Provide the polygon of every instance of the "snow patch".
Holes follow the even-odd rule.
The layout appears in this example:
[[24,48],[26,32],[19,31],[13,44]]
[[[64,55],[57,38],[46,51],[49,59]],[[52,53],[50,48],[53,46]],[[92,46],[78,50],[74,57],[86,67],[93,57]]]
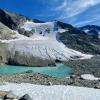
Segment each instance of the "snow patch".
[[57,85],[51,86],[37,85],[26,83],[16,84],[18,83],[6,83],[6,85],[0,85],[0,90],[5,91],[11,91],[16,95],[21,97],[26,94],[29,94],[33,100],[100,100],[100,90],[98,89],[89,88],[81,87],[71,86]]
[[89,31],[89,29],[84,29],[84,32],[88,33]]
[[89,74],[85,74],[81,75],[82,80],[83,79],[90,80],[100,80],[100,78],[93,76],[95,75]]

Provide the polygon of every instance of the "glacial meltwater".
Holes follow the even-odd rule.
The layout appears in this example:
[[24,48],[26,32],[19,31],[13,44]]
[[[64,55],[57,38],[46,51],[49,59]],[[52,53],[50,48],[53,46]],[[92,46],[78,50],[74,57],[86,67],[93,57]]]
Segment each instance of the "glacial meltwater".
[[72,73],[72,69],[69,67],[63,64],[57,64],[56,66],[44,67],[33,67],[19,66],[4,66],[2,67],[1,65],[0,70],[0,75],[8,75],[17,74],[25,72],[29,72],[30,74],[35,73],[39,73],[48,75],[54,77],[63,77],[63,78],[68,76]]

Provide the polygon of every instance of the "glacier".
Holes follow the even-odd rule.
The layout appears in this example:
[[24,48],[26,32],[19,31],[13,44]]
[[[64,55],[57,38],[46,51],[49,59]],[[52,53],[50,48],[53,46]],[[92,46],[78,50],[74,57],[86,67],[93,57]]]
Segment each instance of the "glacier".
[[31,31],[34,33],[29,37],[28,37],[24,35],[18,33],[18,31],[13,31],[16,32],[16,33],[17,34],[13,35],[14,39],[8,40],[1,40],[1,42],[6,43],[7,43],[8,46],[7,47],[8,51],[14,55],[15,55],[15,54],[17,50],[20,54],[25,56],[29,58],[31,56],[43,59],[54,60],[66,61],[70,59],[72,60],[83,59],[89,59],[94,56],[93,55],[85,54],[82,53],[75,50],[71,49],[67,47],[61,42],[57,40],[57,37],[58,33],[63,33],[61,32],[67,31],[67,29],[63,29],[55,25],[55,22],[38,23],[35,23],[31,21],[27,21],[20,27],[23,29],[27,31]]

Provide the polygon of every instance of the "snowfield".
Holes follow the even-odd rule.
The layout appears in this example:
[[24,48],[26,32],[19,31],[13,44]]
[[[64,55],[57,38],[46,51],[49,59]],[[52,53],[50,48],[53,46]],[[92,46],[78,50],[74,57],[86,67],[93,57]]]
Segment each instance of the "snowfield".
[[5,91],[11,91],[16,95],[21,97],[22,96],[26,94],[29,94],[33,100],[100,100],[100,90],[98,89],[89,88],[81,87],[69,86],[59,85],[49,86],[39,85],[35,85],[27,83],[16,84],[14,83],[6,83],[6,85],[0,85],[0,90]]
[[57,59],[62,61],[66,61],[70,59],[74,60],[79,59],[89,59],[94,56],[90,55],[87,55],[82,53],[68,48],[62,43],[52,39],[44,40],[45,41],[38,40],[34,40],[26,39],[24,40],[16,40],[8,42],[7,40],[7,42],[9,46],[8,45],[8,50],[14,54],[15,54],[16,51],[20,52],[20,54],[25,55],[28,57],[28,56],[39,57],[45,59],[55,59],[53,60]]

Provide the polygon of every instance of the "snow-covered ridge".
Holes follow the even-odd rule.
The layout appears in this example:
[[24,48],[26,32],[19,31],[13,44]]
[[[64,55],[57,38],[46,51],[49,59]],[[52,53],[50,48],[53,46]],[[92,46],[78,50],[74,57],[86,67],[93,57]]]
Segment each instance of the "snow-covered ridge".
[[48,38],[56,38],[57,33],[60,32],[61,33],[67,31],[67,30],[61,28],[56,25],[56,22],[51,22],[39,23],[35,23],[30,21],[26,21],[28,22],[25,22],[23,26],[20,27],[24,29],[27,31],[32,31],[33,32],[33,36],[32,34],[31,38],[36,39],[36,38],[39,39],[40,37],[41,40],[45,38],[45,39]]
[[37,85],[26,83],[17,84],[13,83],[7,83],[4,85],[0,85],[0,90],[5,91],[11,91],[16,95],[20,97],[21,97],[26,94],[29,94],[33,100],[100,100],[100,91],[99,89],[87,88],[83,87],[69,86],[59,85],[49,86]]

